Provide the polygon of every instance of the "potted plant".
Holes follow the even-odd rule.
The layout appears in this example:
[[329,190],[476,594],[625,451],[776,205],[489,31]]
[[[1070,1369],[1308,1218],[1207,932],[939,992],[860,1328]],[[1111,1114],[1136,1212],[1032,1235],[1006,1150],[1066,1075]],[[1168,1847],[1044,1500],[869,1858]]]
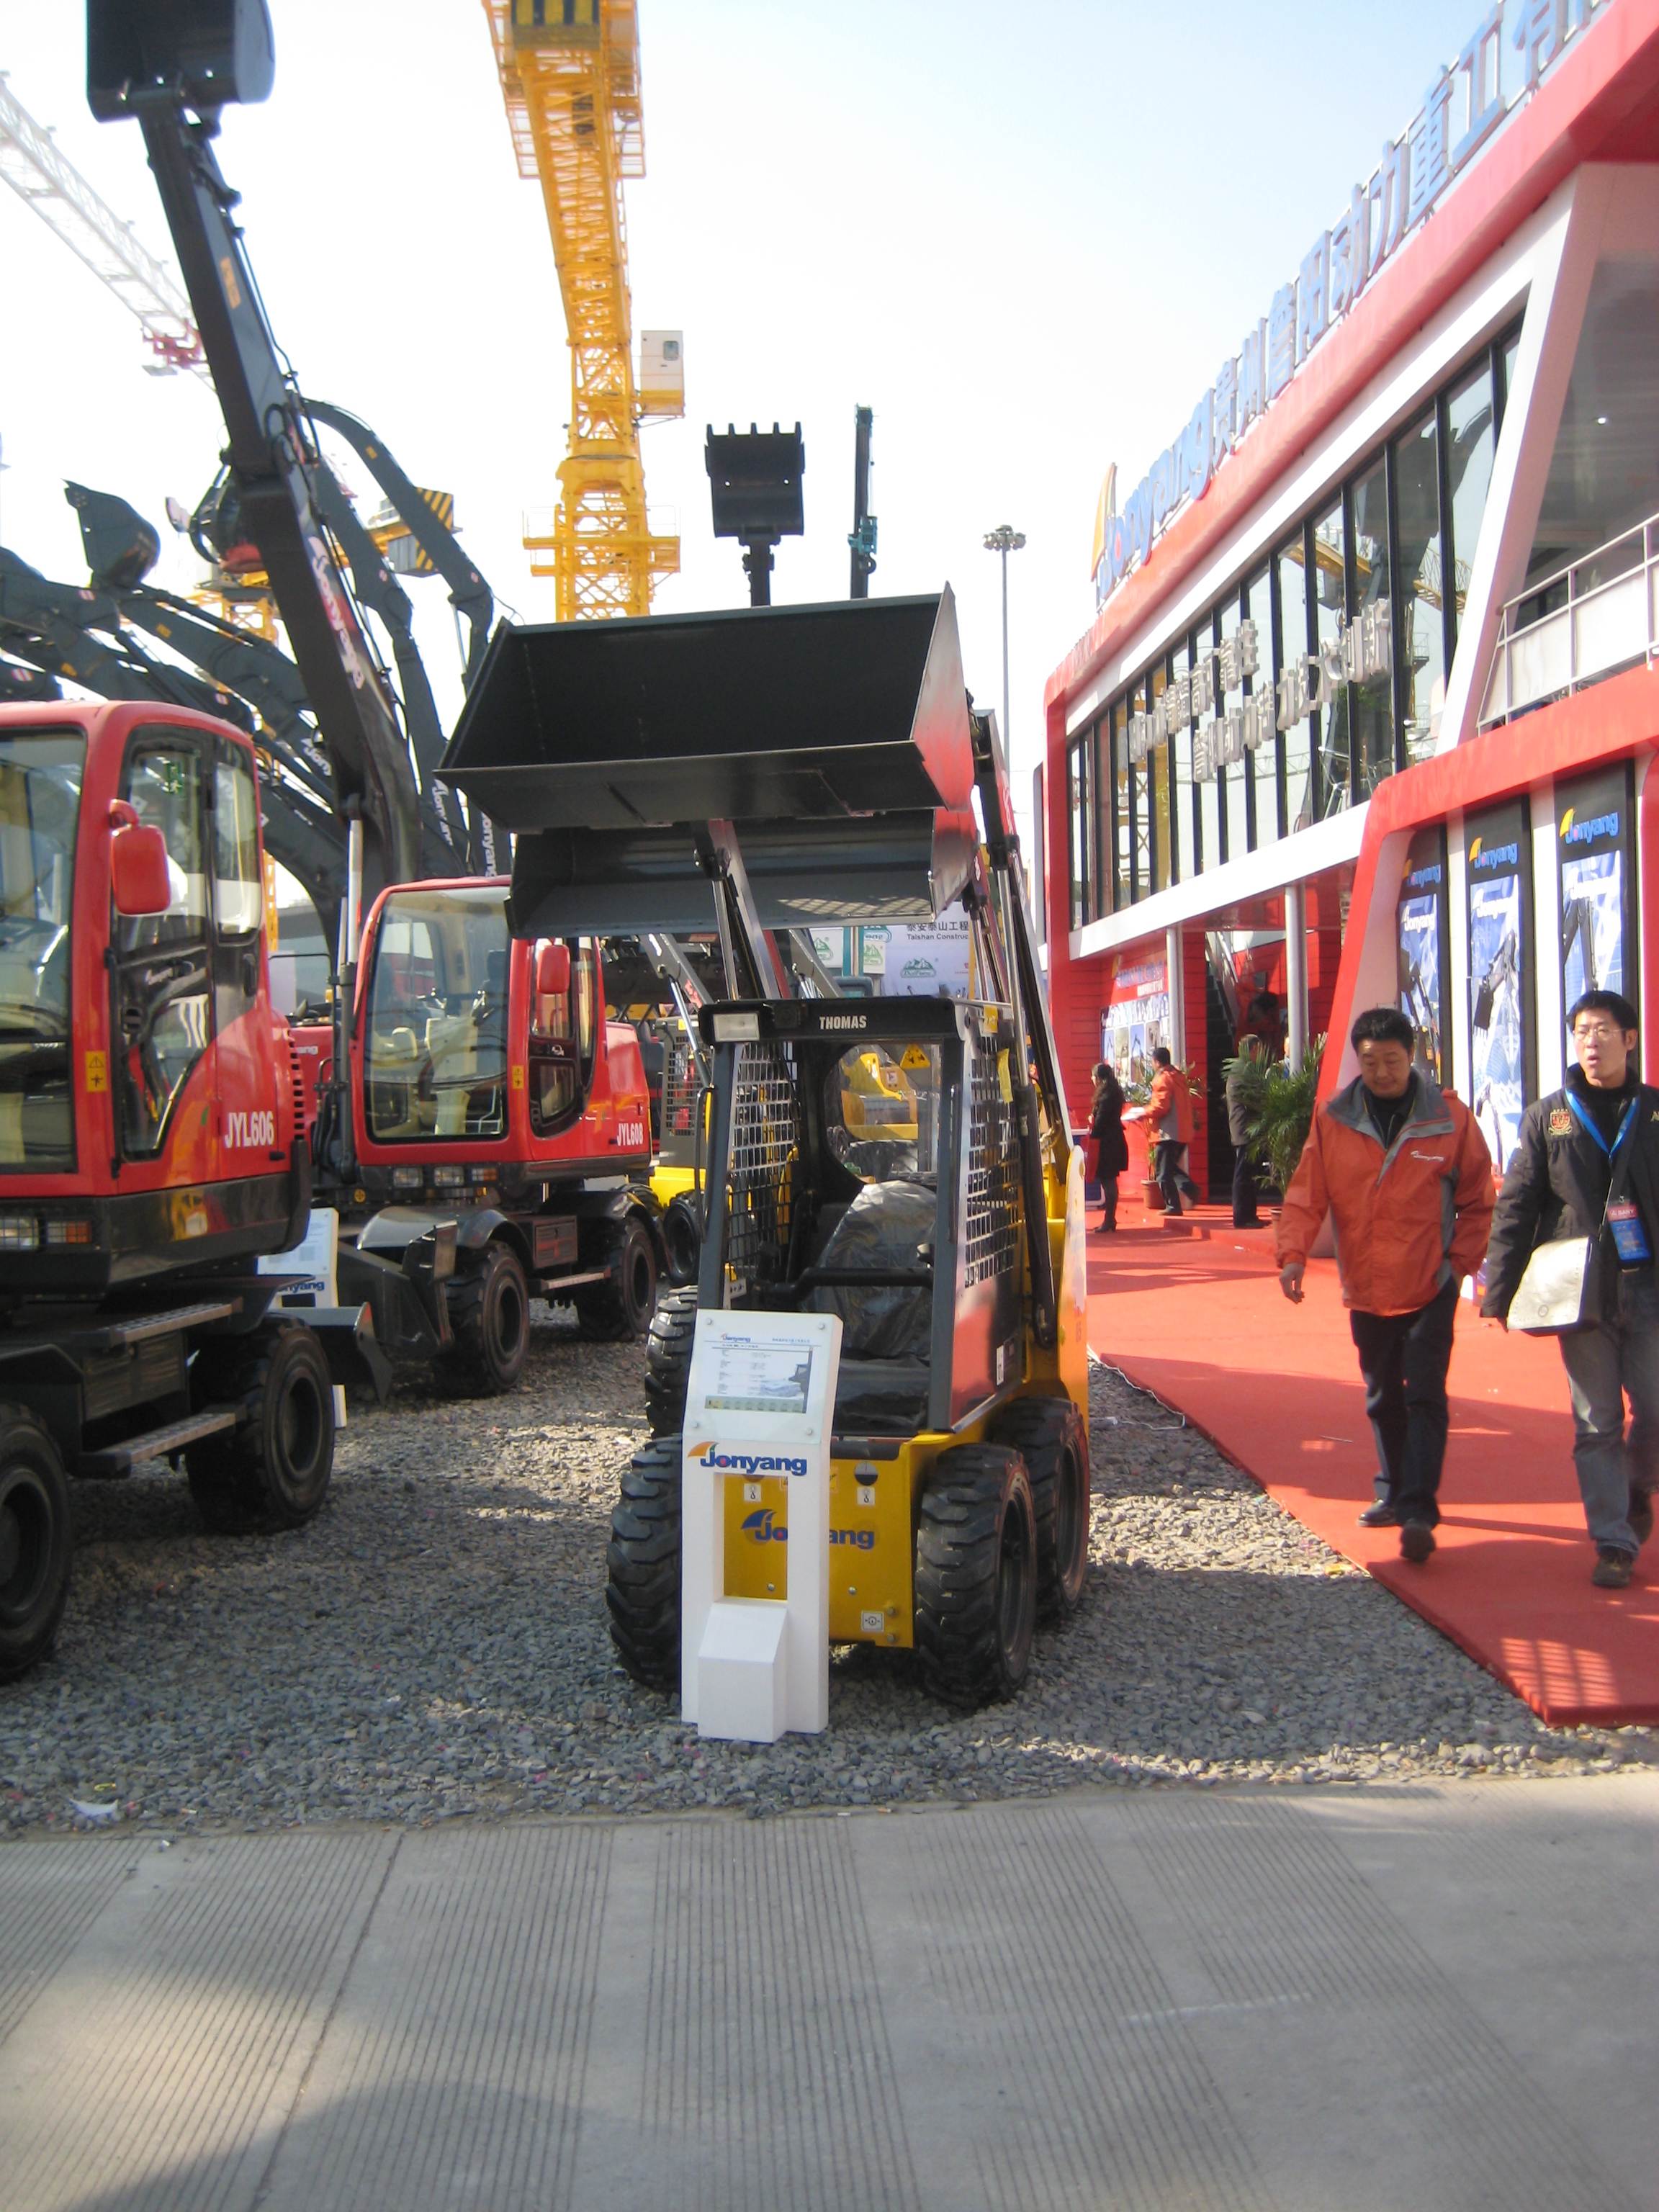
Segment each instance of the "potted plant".
[[1325,1037],[1321,1035],[1305,1050],[1299,1066],[1293,1067],[1286,1059],[1259,1071],[1260,1103],[1252,1119],[1249,1140],[1252,1158],[1265,1164],[1273,1185],[1282,1194],[1294,1173],[1312,1126]]

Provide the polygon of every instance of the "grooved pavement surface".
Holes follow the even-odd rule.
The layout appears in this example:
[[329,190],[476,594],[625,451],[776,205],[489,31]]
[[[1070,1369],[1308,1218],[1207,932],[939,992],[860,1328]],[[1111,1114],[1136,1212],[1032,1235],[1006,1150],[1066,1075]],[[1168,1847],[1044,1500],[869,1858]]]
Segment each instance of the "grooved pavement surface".
[[1659,1868],[1659,1775],[1340,1792],[1089,1791],[1036,1803],[765,1820],[557,1821],[416,1831],[313,1831],[249,1838],[35,1839],[0,1846],[0,2194],[8,2212],[1654,2212],[1659,2165],[1648,2104],[1659,1973],[1639,1909]]

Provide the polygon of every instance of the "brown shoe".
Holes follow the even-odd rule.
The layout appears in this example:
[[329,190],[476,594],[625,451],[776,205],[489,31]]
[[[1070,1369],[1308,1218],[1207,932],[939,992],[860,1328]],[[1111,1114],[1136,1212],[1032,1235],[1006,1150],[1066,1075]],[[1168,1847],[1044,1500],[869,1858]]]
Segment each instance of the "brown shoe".
[[1627,1515],[1629,1524],[1639,1544],[1645,1544],[1652,1534],[1654,1524],[1653,1492],[1650,1489],[1632,1492]]
[[1402,1559],[1412,1564],[1421,1564],[1426,1561],[1436,1548],[1436,1539],[1432,1528],[1420,1522],[1407,1522],[1402,1528],[1400,1541],[1400,1554]]
[[1631,1583],[1634,1564],[1633,1556],[1619,1547],[1603,1546],[1598,1549],[1597,1561],[1590,1577],[1592,1583],[1600,1588],[1623,1589]]

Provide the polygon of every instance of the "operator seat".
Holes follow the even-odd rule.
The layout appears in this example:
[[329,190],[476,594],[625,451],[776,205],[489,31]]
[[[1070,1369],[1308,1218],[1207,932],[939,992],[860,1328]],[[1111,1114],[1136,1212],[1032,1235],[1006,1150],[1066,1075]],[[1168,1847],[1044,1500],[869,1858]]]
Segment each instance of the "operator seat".
[[[829,1285],[817,1287],[807,1296],[808,1310],[839,1315],[844,1328],[834,1421],[839,1429],[885,1423],[907,1432],[924,1425],[931,1379],[933,1291],[919,1285]],[[922,1248],[932,1253],[936,1232],[938,1198],[934,1188],[921,1180],[868,1182],[832,1225],[817,1261],[827,1269],[913,1272],[923,1264]]]

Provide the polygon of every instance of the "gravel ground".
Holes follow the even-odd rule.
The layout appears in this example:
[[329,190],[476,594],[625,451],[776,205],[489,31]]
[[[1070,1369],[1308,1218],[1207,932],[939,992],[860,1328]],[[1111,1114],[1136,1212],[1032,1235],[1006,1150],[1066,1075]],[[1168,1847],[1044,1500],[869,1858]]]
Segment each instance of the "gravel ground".
[[586,1345],[560,1317],[538,1308],[525,1389],[505,1401],[458,1402],[404,1387],[386,1408],[353,1409],[325,1512],[307,1530],[268,1539],[215,1539],[198,1532],[182,1478],[79,1487],[76,1580],[56,1660],[0,1692],[0,1833],[89,1826],[118,1818],[165,1830],[363,1820],[408,1823],[536,1813],[841,1807],[1036,1795],[1074,1783],[1347,1783],[1497,1771],[1535,1774],[1659,1761],[1655,1730],[1554,1732],[1367,1576],[1343,1563],[1170,1413],[1103,1368],[1093,1374],[1095,1521],[1090,1583],[1074,1619],[1039,1641],[1018,1700],[965,1718],[929,1701],[905,1656],[854,1649],[833,1659],[830,1732],[764,1747],[701,1744],[669,1702],[630,1683],[613,1662],[603,1603],[605,1541],[618,1468],[641,1437],[641,1349]]

